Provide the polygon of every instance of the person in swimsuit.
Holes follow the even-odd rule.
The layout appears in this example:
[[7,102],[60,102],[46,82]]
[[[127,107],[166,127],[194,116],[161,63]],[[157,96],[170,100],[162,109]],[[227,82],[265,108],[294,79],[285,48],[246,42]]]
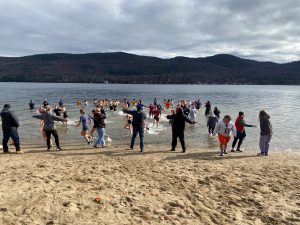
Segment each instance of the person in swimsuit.
[[157,129],[159,125],[160,115],[160,111],[158,107],[159,106],[155,106],[153,112],[152,112],[154,116],[153,128],[154,126],[155,128],[155,124]]
[[124,128],[127,129],[128,129],[128,134],[132,134],[132,115],[128,114],[126,114],[126,118],[125,116],[126,122]]
[[35,104],[32,99],[31,101],[30,99],[29,104],[29,108],[30,110],[34,110],[35,106]]
[[82,135],[88,144],[89,145],[91,145],[91,140],[89,134],[89,124],[91,123],[91,119],[90,119],[89,115],[87,115],[83,109],[80,109],[80,118],[78,123],[76,127],[79,127],[81,123],[82,125],[81,137]]

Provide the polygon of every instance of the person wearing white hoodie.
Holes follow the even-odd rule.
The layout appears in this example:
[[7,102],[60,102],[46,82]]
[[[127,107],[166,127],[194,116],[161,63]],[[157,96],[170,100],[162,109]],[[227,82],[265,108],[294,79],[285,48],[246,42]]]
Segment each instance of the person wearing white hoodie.
[[232,134],[235,137],[237,133],[236,128],[234,124],[231,120],[231,116],[227,115],[222,120],[218,122],[214,131],[213,136],[217,134],[218,134],[218,136],[220,144],[220,149],[221,151],[220,156],[223,156],[223,154],[228,154],[226,150],[227,149],[227,145],[230,140]]

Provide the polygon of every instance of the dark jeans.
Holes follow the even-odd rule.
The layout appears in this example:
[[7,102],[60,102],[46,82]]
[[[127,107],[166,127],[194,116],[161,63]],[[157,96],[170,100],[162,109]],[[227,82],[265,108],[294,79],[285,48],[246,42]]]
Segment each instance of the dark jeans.
[[215,127],[211,127],[209,126],[208,130],[209,134],[213,134],[214,132]]
[[20,142],[18,133],[17,128],[12,128],[9,130],[3,130],[3,143],[2,141],[3,147],[3,151],[6,152],[8,151],[8,142],[11,137],[12,139],[13,140],[15,145],[16,151],[20,151]]
[[143,150],[144,148],[144,127],[133,127],[133,132],[131,142],[130,148],[134,149],[133,148],[135,143],[135,138],[136,140],[137,133],[139,133],[140,141],[140,149]]
[[51,134],[54,136],[55,140],[56,147],[58,148],[60,147],[59,143],[59,139],[58,135],[57,130],[45,130],[46,135],[47,139],[47,147],[49,150],[51,146],[50,144]]
[[238,149],[239,151],[242,144],[244,139],[245,139],[246,135],[245,131],[243,132],[237,132],[237,134],[233,141],[232,146],[232,148],[234,148],[238,140],[238,142],[237,151]]
[[182,148],[183,151],[187,150],[186,149],[184,137],[184,132],[174,132],[173,130],[172,135],[172,148],[174,151],[177,145],[177,138],[179,138]]

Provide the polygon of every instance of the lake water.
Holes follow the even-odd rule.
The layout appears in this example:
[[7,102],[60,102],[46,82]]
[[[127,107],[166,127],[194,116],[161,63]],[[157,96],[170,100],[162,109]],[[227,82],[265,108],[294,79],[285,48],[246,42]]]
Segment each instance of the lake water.
[[[221,117],[228,113],[235,120],[239,111],[245,111],[247,123],[259,125],[258,120],[258,114],[261,109],[265,109],[270,112],[273,125],[274,133],[271,150],[282,151],[294,151],[300,149],[299,129],[300,109],[300,90],[299,86],[279,86],[213,85],[132,85],[110,84],[65,84],[43,83],[0,83],[0,105],[10,103],[21,122],[20,133],[22,145],[34,144],[46,146],[39,132],[39,121],[31,117],[37,112],[28,110],[28,103],[30,99],[34,100],[38,107],[46,97],[51,105],[56,105],[61,98],[67,108],[71,121],[68,127],[58,124],[58,129],[62,146],[73,144],[85,145],[83,138],[80,137],[80,128],[76,128],[75,125],[79,118],[79,109],[76,105],[76,99],[86,100],[90,101],[86,111],[90,112],[93,108],[93,99],[106,98],[129,99],[130,101],[134,98],[143,100],[143,103],[147,105],[151,103],[155,97],[161,103],[166,99],[172,99],[176,102],[181,99],[190,100],[200,99],[203,104],[209,99],[212,103],[213,107],[217,106],[221,111]],[[194,127],[188,125],[186,129],[186,141],[188,146],[218,149],[218,144],[217,139],[211,139],[207,132],[206,123],[206,119],[204,115],[204,106],[198,111],[198,124]],[[117,112],[111,112],[107,109],[107,128],[106,132],[112,140],[112,144],[129,144],[130,136],[127,135],[127,131],[123,128],[125,120],[120,107]],[[168,145],[171,141],[171,129],[167,120],[163,117],[159,129],[152,128],[146,133],[145,140],[145,144],[161,144]],[[247,128],[247,136],[243,146],[246,150],[258,151],[259,128]],[[152,119],[147,120],[152,123]],[[0,135],[2,139],[2,130]]]

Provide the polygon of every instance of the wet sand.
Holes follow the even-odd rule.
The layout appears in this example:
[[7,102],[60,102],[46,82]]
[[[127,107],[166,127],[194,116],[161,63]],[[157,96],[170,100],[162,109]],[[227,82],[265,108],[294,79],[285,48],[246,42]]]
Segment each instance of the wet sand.
[[25,149],[26,154],[21,155],[12,154],[8,155],[0,154],[0,224],[110,224],[114,225],[121,224],[127,225],[146,224],[234,224],[238,225],[247,224],[300,224],[300,153],[275,153],[271,152],[269,157],[259,157],[254,153],[234,153],[222,158],[218,157],[216,151],[210,150],[188,149],[188,153],[174,152],[169,152],[169,146],[147,146],[146,152],[142,154],[136,150],[125,150],[126,146],[112,146],[106,149],[87,149],[76,146],[70,146],[61,152],[47,152],[43,149],[30,147]]

